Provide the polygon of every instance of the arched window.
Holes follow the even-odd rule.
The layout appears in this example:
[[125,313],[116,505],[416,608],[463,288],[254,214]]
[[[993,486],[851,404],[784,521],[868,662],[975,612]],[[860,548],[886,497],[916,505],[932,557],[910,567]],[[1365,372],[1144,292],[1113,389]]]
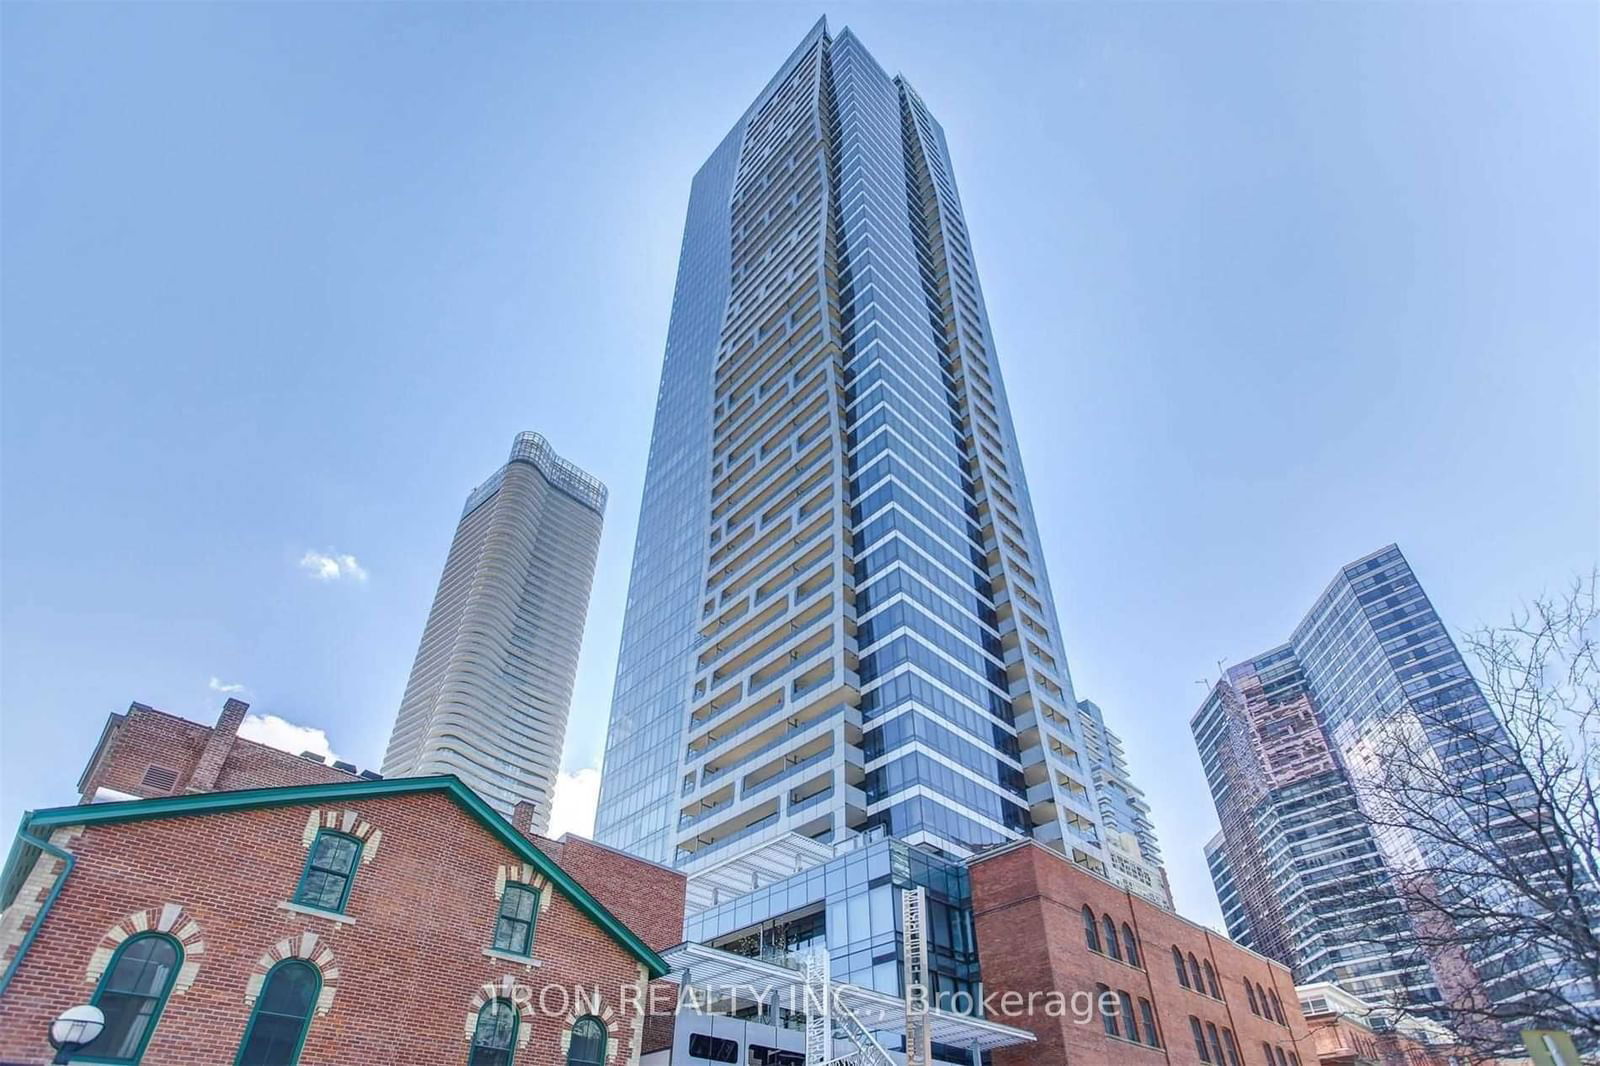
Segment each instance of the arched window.
[[1149,1000],[1141,998],[1139,1002],[1145,1035],[1145,1043],[1152,1047],[1160,1047],[1161,1043],[1153,1007]]
[[1097,920],[1091,908],[1086,905],[1082,908],[1082,916],[1084,927],[1086,943],[1090,950],[1097,952],[1102,951],[1101,947]]
[[1272,1016],[1270,1006],[1265,989],[1257,983],[1256,988],[1257,997],[1261,1008],[1261,1015],[1270,1020]]
[[1122,928],[1122,936],[1126,961],[1131,965],[1138,967],[1141,963],[1135,935],[1130,925],[1123,923]]
[[1253,1014],[1260,1015],[1260,1010],[1254,988],[1250,981],[1247,979],[1243,982],[1246,989],[1249,1008]]
[[1262,1046],[1265,1059],[1267,1066],[1275,1066],[1275,1062],[1271,1045],[1267,1042],[1263,1042]]
[[1134,1010],[1133,999],[1127,991],[1118,991],[1119,1013],[1125,1029],[1125,1037],[1136,1044],[1139,1040],[1138,1022]]
[[1214,1023],[1207,1022],[1205,1026],[1208,1036],[1214,1062],[1221,1066],[1225,1066],[1225,1056],[1218,1030]]
[[506,999],[495,999],[487,1003],[480,1009],[473,1035],[468,1066],[512,1066],[519,1018],[515,1006]]
[[279,963],[267,974],[245,1032],[236,1061],[236,1066],[294,1066],[297,1062],[308,1031],[311,1015],[321,988],[321,975],[315,966],[299,959],[289,959]]
[[1190,987],[1190,982],[1186,968],[1184,958],[1182,954],[1175,945],[1172,949],[1172,955],[1178,980],[1181,985],[1186,988]]
[[1228,1066],[1241,1066],[1239,1048],[1233,1033],[1229,1028],[1223,1027],[1221,1031],[1228,1060]]
[[1119,1035],[1116,1001],[1108,986],[1101,984],[1096,984],[1096,1004],[1105,1034],[1115,1037]]
[[362,845],[358,838],[324,829],[319,830],[310,849],[294,899],[295,904],[332,912],[343,912],[348,899]]
[[1274,1019],[1281,1025],[1286,1024],[1281,1008],[1279,999],[1275,991],[1269,993],[1272,1014]]
[[1108,914],[1103,917],[1102,923],[1104,931],[1107,954],[1112,958],[1120,960],[1122,956],[1118,941],[1118,931],[1117,926],[1113,918]]
[[1206,982],[1206,988],[1211,996],[1218,999],[1222,999],[1217,983],[1214,969],[1208,959],[1202,963],[1204,975]]
[[1188,954],[1188,963],[1191,974],[1193,988],[1197,991],[1204,993],[1206,988],[1203,979],[1202,971],[1199,963],[1193,953]]
[[128,938],[115,953],[90,1002],[105,1014],[105,1026],[98,1038],[81,1050],[84,1056],[108,1063],[136,1063],[140,1060],[168,998],[182,960],[182,951],[177,941],[163,934],[147,933]]
[[607,1034],[603,1023],[597,1018],[591,1015],[579,1019],[573,1026],[566,1066],[603,1066],[606,1054]]
[[1189,1018],[1192,1034],[1200,1061],[1204,1063],[1211,1062],[1210,1052],[1207,1047],[1201,1021],[1195,1016],[1190,1015]]

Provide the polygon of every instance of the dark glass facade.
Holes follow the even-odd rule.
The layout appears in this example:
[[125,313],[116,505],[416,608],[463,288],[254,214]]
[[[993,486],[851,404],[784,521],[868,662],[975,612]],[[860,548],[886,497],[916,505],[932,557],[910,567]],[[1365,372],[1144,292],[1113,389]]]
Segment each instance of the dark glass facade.
[[614,690],[595,831],[598,840],[660,863],[672,860],[673,800],[682,745],[684,702],[691,673],[704,537],[704,500],[708,491],[711,408],[703,399],[711,390],[712,362],[728,292],[728,201],[739,153],[742,122],[725,139],[694,179],[681,252],[637,533]]
[[[1527,987],[1570,978],[1548,962],[1523,952],[1451,954],[1420,946],[1400,890],[1401,879],[1429,869],[1471,870],[1473,858],[1402,828],[1375,828],[1364,809],[1363,773],[1389,755],[1395,728],[1411,721],[1430,723],[1421,735],[1444,767],[1457,769],[1463,781],[1481,780],[1499,803],[1514,805],[1533,785],[1509,757],[1505,731],[1399,548],[1392,545],[1343,567],[1285,646],[1229,669],[1191,723],[1223,827],[1221,837],[1208,846],[1208,857],[1233,937],[1294,966],[1298,981],[1335,981],[1352,994],[1423,1011],[1462,994],[1483,994],[1500,1003],[1518,997]],[[1482,840],[1472,851],[1513,856],[1523,850],[1514,818],[1464,831]]]
[[833,979],[903,996],[901,891],[920,885],[927,889],[931,988],[944,1008],[973,1009],[969,1000],[954,996],[977,991],[978,962],[972,927],[970,887],[965,866],[892,839],[879,839],[829,861],[688,917],[685,939],[749,956],[794,961],[812,947],[825,945],[829,951]]

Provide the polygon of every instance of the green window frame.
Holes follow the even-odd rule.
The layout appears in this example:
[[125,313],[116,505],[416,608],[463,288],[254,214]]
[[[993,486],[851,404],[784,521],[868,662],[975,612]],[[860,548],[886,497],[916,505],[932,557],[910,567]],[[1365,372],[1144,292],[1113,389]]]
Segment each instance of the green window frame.
[[502,894],[494,934],[493,946],[495,950],[521,956],[531,956],[540,901],[540,892],[524,884],[512,882],[506,884]]
[[474,1029],[467,1066],[513,1066],[516,1048],[516,1040],[520,1019],[515,1005],[507,999],[499,998],[486,1002],[479,1011]]
[[572,1027],[566,1066],[604,1066],[608,1041],[608,1034],[605,1024],[595,1015],[587,1015],[578,1019]]
[[[296,1066],[308,1034],[310,1024],[322,986],[322,975],[317,967],[301,959],[285,959],[276,964],[265,977],[240,1044],[234,1066]],[[287,987],[286,982],[301,980],[299,987]]]
[[184,957],[182,946],[175,938],[162,933],[149,932],[131,936],[118,948],[100,979],[90,1002],[106,1015],[106,1026],[98,1038],[75,1057],[84,1062],[135,1064],[140,1063],[169,998]]
[[362,843],[357,837],[327,829],[320,829],[312,843],[294,897],[295,904],[335,913],[344,913],[360,860]]

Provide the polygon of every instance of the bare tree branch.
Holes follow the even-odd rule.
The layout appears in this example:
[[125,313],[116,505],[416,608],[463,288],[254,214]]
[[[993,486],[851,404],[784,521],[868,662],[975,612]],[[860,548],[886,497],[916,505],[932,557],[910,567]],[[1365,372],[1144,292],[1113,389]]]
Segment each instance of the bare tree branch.
[[1574,581],[1563,597],[1538,599],[1505,625],[1469,633],[1461,643],[1476,665],[1483,702],[1474,697],[1418,699],[1386,725],[1351,768],[1358,795],[1390,863],[1419,942],[1440,967],[1455,971],[1458,987],[1446,990],[1445,1021],[1479,1054],[1513,1051],[1516,1029],[1553,1027],[1570,1031],[1582,1048],[1600,1049],[1600,667],[1600,579],[1594,574]]

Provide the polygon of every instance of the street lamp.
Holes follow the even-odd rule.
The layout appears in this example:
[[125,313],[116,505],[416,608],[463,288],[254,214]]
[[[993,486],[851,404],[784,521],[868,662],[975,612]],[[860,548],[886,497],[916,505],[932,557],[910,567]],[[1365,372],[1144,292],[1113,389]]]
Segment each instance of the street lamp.
[[52,1022],[49,1032],[50,1044],[58,1050],[52,1064],[69,1064],[72,1055],[98,1038],[105,1025],[105,1017],[100,1009],[92,1005],[78,1005],[65,1011]]

